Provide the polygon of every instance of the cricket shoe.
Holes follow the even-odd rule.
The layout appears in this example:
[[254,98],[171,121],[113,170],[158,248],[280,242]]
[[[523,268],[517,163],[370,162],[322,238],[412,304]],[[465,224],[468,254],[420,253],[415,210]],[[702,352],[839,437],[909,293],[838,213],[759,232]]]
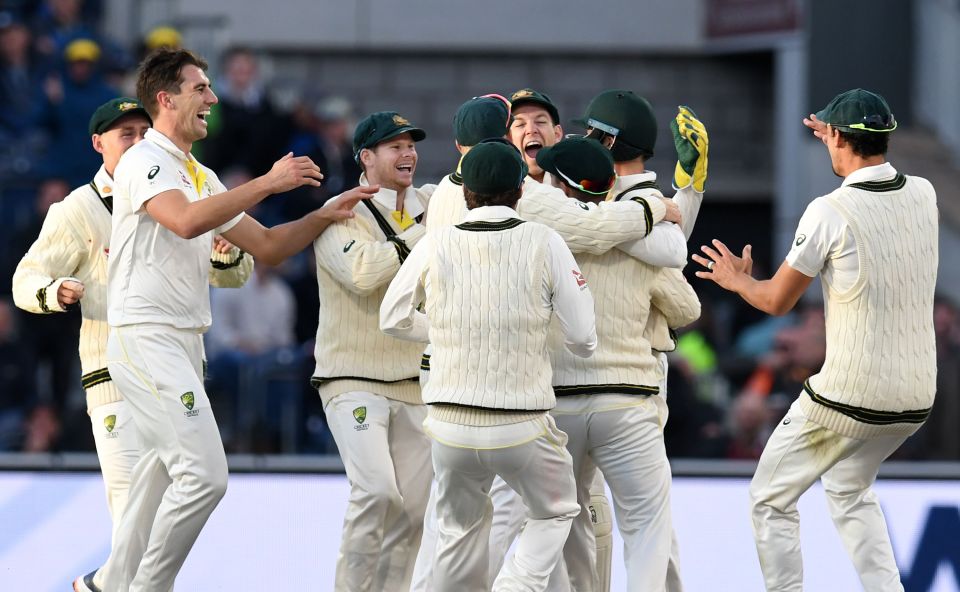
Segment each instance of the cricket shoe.
[[95,585],[93,579],[97,571],[95,570],[83,576],[79,576],[73,583],[73,588],[74,592],[103,592],[100,588]]

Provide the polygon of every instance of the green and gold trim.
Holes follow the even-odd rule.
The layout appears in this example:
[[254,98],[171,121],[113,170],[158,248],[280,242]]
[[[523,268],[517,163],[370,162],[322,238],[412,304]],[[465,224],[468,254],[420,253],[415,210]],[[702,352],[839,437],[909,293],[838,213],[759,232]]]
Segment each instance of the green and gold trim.
[[53,312],[49,307],[47,303],[46,296],[46,291],[49,287],[55,283],[56,279],[50,281],[47,285],[42,288],[38,289],[36,293],[36,297],[40,308],[43,313],[51,313]]
[[214,269],[219,270],[225,270],[233,268],[239,266],[245,255],[244,251],[241,250],[235,260],[231,262],[226,262],[216,261],[211,258],[211,265]]
[[455,172],[449,175],[450,181],[454,184],[458,186],[463,186],[463,178],[460,172]]
[[860,422],[873,425],[887,425],[901,423],[923,423],[931,413],[931,408],[916,410],[907,410],[899,412],[874,410],[841,403],[824,398],[813,390],[808,381],[803,384],[804,390],[814,402]]
[[424,353],[421,358],[420,367],[420,371],[430,371],[430,361],[431,355]]
[[95,370],[81,376],[81,381],[83,389],[87,390],[95,386],[112,380],[107,368],[100,368],[102,369]]
[[566,386],[553,386],[555,396],[591,395],[608,394],[617,394],[647,396],[655,395],[659,394],[659,386],[654,386],[636,385],[621,383],[613,383],[609,384],[576,385]]
[[477,232],[487,232],[508,230],[515,228],[525,222],[517,218],[508,218],[504,220],[495,222],[487,221],[478,221],[466,222],[456,225],[456,228],[466,231]]
[[888,192],[900,190],[906,185],[906,176],[899,173],[891,179],[883,181],[870,181],[850,184],[848,187],[859,189],[872,192]]

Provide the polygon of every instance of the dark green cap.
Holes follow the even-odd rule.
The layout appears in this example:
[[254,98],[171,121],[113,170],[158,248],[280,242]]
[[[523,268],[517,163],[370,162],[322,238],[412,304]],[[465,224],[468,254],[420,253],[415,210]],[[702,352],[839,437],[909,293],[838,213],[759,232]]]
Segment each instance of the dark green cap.
[[484,141],[472,148],[461,160],[461,171],[464,187],[476,193],[490,195],[502,193],[520,188],[527,173],[527,168],[518,150],[506,141]]
[[152,120],[140,101],[134,98],[124,97],[120,97],[111,100],[99,106],[92,115],[88,127],[89,135],[100,134],[108,130],[116,121],[125,116],[133,114],[142,115],[152,126]]
[[887,103],[883,97],[872,92],[857,88],[842,93],[833,98],[823,110],[819,111],[816,115],[819,120],[848,133],[890,132],[897,128],[897,123]]
[[410,133],[412,138],[416,142],[422,141],[427,136],[423,130],[414,126],[405,118],[393,111],[381,111],[369,115],[358,123],[354,133],[353,144],[354,158],[358,163],[360,159],[360,152],[364,149],[372,148],[382,142],[404,133]]
[[505,100],[491,96],[473,97],[461,105],[456,112],[453,122],[454,135],[457,142],[462,146],[475,146],[483,140],[488,138],[505,136],[509,123],[510,109]]
[[513,110],[525,104],[532,104],[540,106],[547,110],[551,117],[555,125],[559,125],[560,121],[558,109],[547,95],[529,88],[525,88],[514,92],[510,97]]
[[598,140],[582,137],[569,137],[552,146],[543,148],[537,154],[536,161],[541,168],[555,176],[571,187],[595,195],[605,195],[612,187],[616,179],[613,159],[610,152]]
[[608,90],[601,93],[591,100],[582,119],[573,121],[577,124],[596,129],[617,138],[617,142],[622,142],[641,151],[648,157],[653,155],[657,136],[657,128],[656,119],[651,104],[645,99],[628,90]]

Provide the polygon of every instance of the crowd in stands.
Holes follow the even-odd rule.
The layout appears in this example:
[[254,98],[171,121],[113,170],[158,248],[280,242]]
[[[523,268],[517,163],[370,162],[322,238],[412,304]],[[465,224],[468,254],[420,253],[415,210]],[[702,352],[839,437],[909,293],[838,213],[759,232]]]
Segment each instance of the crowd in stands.
[[[47,209],[77,186],[88,183],[100,165],[100,157],[91,149],[87,123],[96,106],[115,96],[132,94],[133,71],[139,58],[153,48],[183,42],[175,28],[157,27],[134,48],[124,48],[97,29],[102,6],[95,0],[0,0],[0,369],[0,451],[93,450],[81,387],[77,342],[80,314],[31,315],[13,308],[9,282],[18,261],[36,237]],[[823,310],[816,298],[785,317],[766,317],[732,298],[701,292],[702,281],[690,277],[703,302],[703,318],[680,334],[678,350],[669,356],[667,450],[672,457],[754,459],[809,375],[818,370],[825,356]],[[258,263],[249,284],[239,290],[213,290],[213,327],[207,336],[208,384],[228,452],[335,453],[317,393],[308,385],[319,305],[312,250],[308,250],[277,268]],[[283,110],[272,100],[254,51],[240,47],[227,50],[211,70],[219,101],[209,119],[209,137],[195,146],[198,158],[217,172],[229,188],[265,172],[286,151],[309,155],[325,174],[324,186],[270,198],[258,206],[255,217],[269,225],[298,217],[355,184],[360,172],[350,148],[355,116],[348,100],[304,87],[301,100]],[[960,309],[946,298],[938,298],[935,313],[939,368],[937,401],[929,423],[897,453],[899,458],[960,460]]]

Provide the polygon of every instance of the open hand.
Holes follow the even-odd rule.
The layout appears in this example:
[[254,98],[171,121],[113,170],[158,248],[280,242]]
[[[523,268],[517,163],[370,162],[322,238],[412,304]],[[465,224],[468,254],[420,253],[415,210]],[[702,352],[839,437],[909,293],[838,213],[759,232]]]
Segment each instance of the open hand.
[[829,129],[827,124],[817,118],[816,114],[811,114],[807,117],[803,118],[802,122],[807,127],[813,131],[814,136],[826,144],[826,139],[829,135]]
[[354,217],[353,208],[363,199],[369,199],[375,195],[380,189],[380,185],[370,185],[368,186],[359,186],[349,190],[330,200],[321,208],[317,212],[326,219],[333,221],[337,221],[347,219]]
[[698,271],[694,274],[700,278],[712,280],[722,287],[729,290],[733,289],[733,284],[737,278],[745,274],[749,276],[752,272],[752,245],[745,246],[740,257],[733,254],[726,245],[717,239],[713,239],[712,244],[715,248],[705,245],[701,246],[701,250],[707,257],[696,254],[692,255],[693,260],[705,267],[708,271]]
[[294,156],[291,151],[279,160],[275,162],[270,171],[263,177],[271,194],[282,193],[306,185],[320,187],[323,176],[318,166],[308,156]]

